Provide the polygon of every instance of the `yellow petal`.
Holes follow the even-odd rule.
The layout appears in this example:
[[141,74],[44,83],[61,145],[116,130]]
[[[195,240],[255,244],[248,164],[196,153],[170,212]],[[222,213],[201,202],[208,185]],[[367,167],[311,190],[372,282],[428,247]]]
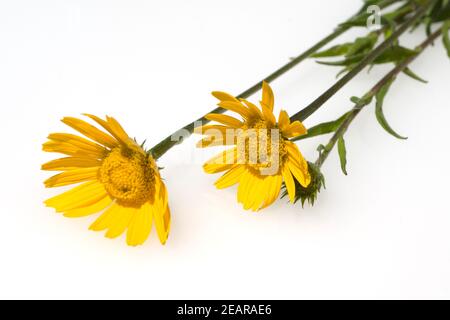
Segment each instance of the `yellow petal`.
[[212,91],[212,95],[216,98],[221,101],[233,101],[238,102],[239,100],[233,96],[227,93],[218,91],[214,91],[213,93]]
[[282,133],[290,124],[290,119],[286,111],[285,110],[281,110],[279,115],[278,126]]
[[124,142],[128,142],[130,139],[129,135],[126,132],[120,124],[115,118],[108,116],[106,116],[107,121],[110,126],[111,129],[115,136],[119,137],[120,140]]
[[225,136],[218,137],[214,136],[210,136],[205,138],[204,138],[198,142],[197,141],[196,147],[198,148],[202,148],[218,146],[235,145],[236,145],[237,141],[237,137],[229,136],[231,137]]
[[64,171],[71,170],[79,168],[83,168],[98,167],[101,165],[101,161],[97,159],[93,159],[77,157],[68,157],[54,160],[42,165],[42,170],[53,171]]
[[88,168],[76,169],[58,174],[46,180],[44,183],[47,188],[54,187],[58,187],[82,182],[96,180],[97,178],[98,168]]
[[262,102],[261,101],[261,105],[264,118],[268,123],[269,125],[273,127],[276,123],[276,119],[272,111]]
[[308,171],[300,167],[290,159],[289,158],[286,162],[290,170],[298,182],[304,187],[308,187],[311,181],[311,178]]
[[[245,181],[246,179],[245,184],[239,185],[238,191],[238,200],[242,203],[245,210],[251,209],[254,211],[258,210],[262,203],[264,199],[261,193],[265,186],[265,182],[264,178],[254,173],[249,170],[244,177]],[[240,189],[242,194],[239,194]]]
[[62,142],[48,141],[42,145],[42,150],[46,152],[50,152],[59,153],[70,156],[83,158],[90,159],[100,159],[105,157],[105,153],[98,153],[82,148],[77,147],[69,143]]
[[215,121],[231,127],[234,128],[241,128],[243,124],[242,122],[230,116],[218,114],[208,114],[205,118],[211,121]]
[[205,164],[203,167],[205,173],[210,174],[214,174],[219,173],[230,169],[235,165],[233,164]]
[[99,212],[103,210],[111,205],[113,201],[109,196],[105,195],[102,200],[100,200],[97,202],[89,206],[81,208],[70,210],[64,213],[64,216],[70,218],[76,218],[88,216]]
[[165,244],[167,240],[169,234],[170,226],[170,211],[168,205],[168,196],[167,191],[165,185],[161,182],[159,191],[156,198],[153,207],[152,205],[153,211],[153,215],[158,236],[161,244]]
[[226,170],[221,168],[228,168],[236,164],[237,160],[237,148],[233,148],[222,152],[216,156],[207,161],[204,165],[203,168],[206,173],[215,173],[220,172]]
[[288,166],[285,163],[282,168],[282,173],[289,198],[292,204],[293,202],[294,204],[296,192],[295,187],[295,183],[291,173]]
[[238,201],[239,203],[243,204],[247,202],[248,189],[248,185],[251,179],[251,174],[247,169],[242,175],[240,182],[239,180],[238,193],[238,197],[237,195]]
[[285,141],[286,151],[287,149],[289,159],[295,163],[300,168],[304,171],[307,172],[308,170],[308,166],[307,162],[301,153],[299,149],[296,144],[290,141]]
[[267,82],[264,81],[262,85],[262,102],[268,107],[270,111],[273,111],[274,107],[274,95],[272,90],[270,86]]
[[250,203],[248,204],[252,207],[250,209],[253,211],[257,211],[260,209],[264,202],[266,198],[266,193],[269,186],[270,176],[258,176],[256,179],[254,176],[253,184],[251,200],[251,205]]
[[59,195],[49,199],[45,201],[46,205],[53,208],[58,212],[62,212],[72,210],[74,209],[91,205],[102,199],[102,198],[106,196],[106,192],[103,185],[96,181],[92,181],[80,185],[74,188]]
[[115,220],[121,213],[122,207],[116,203],[109,208],[99,217],[92,223],[89,229],[95,231],[101,231],[107,229]]
[[239,182],[242,176],[246,171],[245,166],[241,165],[236,165],[219,179],[216,181],[215,185],[218,189],[222,189],[227,188]]
[[106,117],[107,121],[104,120],[94,115],[86,114],[84,115],[88,117],[89,117],[100,125],[107,131],[116,139],[124,144],[125,144],[129,141],[129,137],[125,131],[121,126],[114,118],[110,117]]
[[71,145],[77,148],[96,154],[100,154],[100,155],[104,154],[107,149],[100,145],[83,138],[76,135],[64,133],[53,133],[48,136],[48,139],[53,141],[66,143]]
[[307,131],[303,124],[299,121],[295,121],[288,126],[283,129],[282,130],[282,134],[287,138],[292,138],[307,134]]
[[153,215],[152,214],[152,209],[150,203],[146,203],[139,209],[130,223],[129,227],[127,231],[127,244],[131,246],[135,246],[142,245],[146,240],[151,232]]
[[228,130],[229,131],[234,132],[234,129],[221,125],[206,125],[202,126],[199,126],[194,129],[194,133],[198,134],[207,135],[211,135],[226,134]]
[[62,122],[69,126],[78,131],[87,137],[101,144],[110,148],[116,147],[118,143],[114,138],[107,134],[101,131],[95,127],[84,121],[76,118],[68,117],[62,118]]
[[226,145],[230,145],[235,144],[236,138],[234,134],[235,130],[225,126],[217,125],[204,125],[206,126],[197,127],[195,130],[196,133],[207,135],[208,136],[199,141],[196,145],[198,148],[202,148],[211,146]]
[[263,206],[260,208],[263,209],[269,206],[274,203],[277,199],[280,193],[282,184],[282,177],[279,173],[278,175],[270,176],[267,183],[268,187],[267,188],[267,194]]
[[218,104],[218,106],[222,108],[239,114],[240,115],[244,118],[248,120],[252,118],[252,114],[248,108],[244,106],[239,102],[229,101],[224,101]]
[[112,239],[117,237],[124,233],[128,226],[129,226],[130,222],[134,216],[137,212],[138,209],[126,207],[120,207],[120,214],[114,216],[111,222],[105,235],[107,238],[111,238]]
[[263,115],[260,109],[254,104],[244,99],[241,99],[242,102],[245,103],[245,104],[251,112],[253,117],[254,117],[257,119],[263,119]]

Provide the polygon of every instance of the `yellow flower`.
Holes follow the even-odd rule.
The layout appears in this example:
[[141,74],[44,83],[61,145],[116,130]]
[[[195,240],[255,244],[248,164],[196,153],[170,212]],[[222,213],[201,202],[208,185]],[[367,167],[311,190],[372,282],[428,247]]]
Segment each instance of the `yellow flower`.
[[308,165],[297,146],[288,139],[308,133],[300,121],[291,122],[286,111],[281,111],[277,122],[273,112],[274,104],[274,96],[272,90],[268,84],[264,82],[262,94],[261,108],[244,99],[238,99],[224,92],[212,92],[213,96],[220,100],[219,107],[237,113],[242,117],[241,121],[228,115],[216,114],[209,114],[206,118],[211,121],[215,121],[221,124],[206,125],[198,128],[196,132],[207,136],[198,143],[198,147],[204,147],[224,145],[234,145],[234,147],[209,160],[203,167],[205,172],[211,174],[227,171],[215,184],[217,188],[222,189],[238,184],[238,202],[243,204],[244,208],[256,211],[270,205],[278,198],[282,184],[284,180],[291,203],[295,201],[295,178],[302,186],[307,187],[310,183],[311,179],[308,169]]
[[46,201],[45,204],[68,217],[83,217],[99,212],[103,212],[89,229],[97,231],[107,230],[105,236],[109,238],[115,238],[127,231],[127,242],[131,247],[143,244],[149,235],[153,224],[155,224],[159,239],[162,244],[166,242],[170,227],[170,212],[168,204],[168,195],[155,161],[150,154],[129,137],[120,124],[113,117],[108,117],[104,120],[92,115],[85,115],[107,130],[105,132],[80,119],[68,117],[64,118],[62,122],[83,134],[86,138],[66,133],[54,133],[49,135],[48,140],[43,146],[43,151],[60,153],[69,156],[51,161],[42,166],[42,170],[63,171],[45,181],[45,186],[49,188],[65,186],[75,184],[80,184],[68,191]]

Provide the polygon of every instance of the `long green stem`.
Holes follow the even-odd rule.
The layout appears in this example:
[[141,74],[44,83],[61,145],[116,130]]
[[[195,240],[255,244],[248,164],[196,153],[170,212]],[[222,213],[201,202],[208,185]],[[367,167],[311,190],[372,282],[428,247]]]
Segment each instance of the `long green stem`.
[[[259,91],[264,81],[270,83],[305,60],[351,28],[349,25],[343,25],[339,27],[326,37],[277,70],[260,81],[237,96],[237,98],[246,98]],[[150,151],[154,158],[158,159],[174,146],[183,142],[182,138],[186,138],[193,133],[195,127],[210,122],[205,117],[206,115],[176,131],[153,147]],[[387,7],[399,1],[400,0],[384,0],[377,5],[382,9]],[[365,13],[366,4],[358,13],[346,21],[350,21]],[[226,110],[219,107],[208,113],[224,113]]]
[[392,46],[399,38],[402,35],[420,19],[426,14],[428,10],[435,1],[429,1],[426,5],[420,6],[412,17],[407,20],[388,38],[370,53],[349,72],[326,91],[309,105],[291,117],[291,121],[297,121],[295,120],[303,121],[305,120],[320,108],[332,97],[363,70],[372,63],[382,54]]
[[435,41],[442,33],[441,28],[439,30],[430,35],[422,44],[417,47],[417,54],[405,60],[394,68],[384,77],[370,90],[369,90],[359,102],[355,104],[343,123],[339,127],[317,159],[315,164],[320,168],[324,163],[335,146],[337,142],[346,132],[353,121],[365,106],[369,105],[372,100],[380,91],[383,87],[392,81],[402,72],[407,69],[409,65]]

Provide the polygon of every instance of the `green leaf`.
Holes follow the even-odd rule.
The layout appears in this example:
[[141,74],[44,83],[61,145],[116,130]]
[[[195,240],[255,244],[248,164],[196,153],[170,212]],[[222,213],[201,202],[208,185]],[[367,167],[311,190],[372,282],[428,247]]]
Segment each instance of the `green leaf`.
[[380,125],[390,134],[399,139],[401,139],[406,140],[407,138],[400,135],[393,130],[388,123],[384,115],[383,111],[383,107],[384,99],[391,85],[394,81],[396,79],[393,79],[393,80],[384,85],[380,91],[376,94],[376,107],[375,111],[376,113],[376,117]]
[[[374,60],[373,64],[379,65],[380,64],[393,63],[397,63],[409,58],[418,54],[418,51],[410,49],[400,46],[393,46],[387,50],[377,58]],[[354,55],[345,57],[345,59],[337,61],[315,61],[318,63],[323,65],[334,66],[350,66],[360,62],[360,61],[366,57],[366,53],[359,53]]]
[[358,54],[353,56],[347,57],[343,60],[337,61],[330,61],[332,62],[326,61],[316,61],[317,63],[330,66],[347,66],[355,64],[356,63],[358,63],[367,55],[363,54]]
[[439,12],[433,19],[433,21],[438,22],[444,21],[450,19],[450,2],[448,2],[446,6],[442,8]]
[[372,49],[374,47],[378,40],[378,34],[376,33],[370,33],[369,35],[365,37],[358,37],[350,47],[346,55],[347,57],[351,57],[361,53],[366,53]]
[[317,148],[318,153],[319,151],[319,156],[322,156],[322,152],[326,151],[326,147],[322,144],[320,144]]
[[429,14],[429,16],[430,20],[435,21],[437,21],[436,20],[440,14],[440,13],[443,8],[443,0],[436,0],[436,2],[434,6],[432,8]]
[[292,141],[297,141],[306,139],[335,132],[345,120],[350,112],[348,112],[336,120],[319,124],[313,127],[309,128],[307,134],[292,139]]
[[366,105],[370,104],[373,98],[372,96],[369,97],[365,96],[361,98],[354,96],[350,98],[351,102],[352,102],[356,105],[360,107],[366,106]]
[[341,45],[335,46],[327,50],[312,55],[313,58],[325,58],[330,57],[345,56],[345,60],[330,62],[318,61],[318,63],[327,65],[338,66],[347,66],[352,64],[357,63],[364,58],[366,54],[372,50],[376,44],[378,40],[378,33],[370,33],[365,37],[361,37],[357,38],[354,42],[350,43],[346,43]]
[[340,25],[340,26],[347,27],[366,27],[367,25],[367,21],[368,19],[371,15],[367,13],[364,13],[357,16],[352,19],[341,24]]
[[409,68],[405,68],[403,71],[403,73],[412,78],[420,82],[427,84],[428,82],[428,81],[423,79],[416,74]]
[[344,74],[352,70],[356,64],[352,64],[350,65],[345,67],[337,73],[336,78],[339,78],[340,77]]
[[345,141],[343,137],[341,136],[338,141],[338,151],[340,160],[341,168],[344,174],[347,175],[348,175],[346,168],[347,163],[346,154],[346,150]]
[[448,56],[450,57],[450,38],[449,34],[450,26],[450,19],[443,24],[442,34],[443,32],[443,42],[445,47],[447,51]]
[[394,46],[387,50],[376,59],[375,58],[374,64],[382,64],[394,62],[396,63],[404,60],[405,59],[409,58],[418,54],[417,50],[413,50],[400,46]]
[[[384,21],[386,25],[385,29],[384,34],[385,39],[389,38],[394,33],[396,29],[396,25],[395,21],[394,21],[396,17],[392,17],[388,15],[386,15],[382,17],[382,21]],[[398,40],[396,40],[396,45],[398,42]]]
[[313,58],[318,58],[333,57],[346,55],[349,49],[353,44],[351,43],[345,43],[343,44],[334,46],[326,50],[319,52],[316,53],[310,56]]
[[398,18],[410,13],[411,9],[411,5],[410,4],[406,4],[397,10],[395,10],[382,16],[382,20],[386,20],[384,22],[392,27],[392,24],[395,24],[395,22]]
[[354,96],[350,98],[350,101],[354,103],[355,104],[359,104],[361,102],[361,98]]
[[428,15],[428,19],[433,23],[445,21],[445,20],[450,19],[450,2],[447,0],[444,1],[442,0],[438,1],[437,2],[430,14]]

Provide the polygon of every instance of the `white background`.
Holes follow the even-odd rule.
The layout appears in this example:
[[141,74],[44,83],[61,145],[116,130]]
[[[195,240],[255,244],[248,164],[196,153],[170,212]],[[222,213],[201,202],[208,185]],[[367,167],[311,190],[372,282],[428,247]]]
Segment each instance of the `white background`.
[[[360,0],[282,1],[213,1],[207,0],[121,1],[1,0],[0,5],[0,89],[1,135],[0,298],[303,298],[450,298],[450,217],[448,189],[450,156],[448,142],[450,63],[439,41],[412,66],[415,71],[431,82],[426,86],[401,75],[386,100],[386,116],[395,129],[410,138],[406,141],[396,140],[381,129],[374,118],[373,106],[368,107],[355,122],[346,136],[348,152],[348,178],[341,173],[337,156],[334,152],[323,168],[328,184],[315,207],[292,206],[282,200],[261,213],[244,212],[236,201],[236,189],[216,190],[212,184],[218,177],[202,173],[201,162],[219,150],[194,150],[195,136],[160,160],[170,195],[173,223],[168,245],[161,247],[154,233],[144,246],[137,248],[126,247],[123,237],[113,241],[87,229],[95,216],[76,220],[67,219],[44,207],[42,201],[61,191],[45,189],[42,183],[50,174],[40,171],[40,164],[55,157],[40,151],[48,133],[67,130],[58,120],[64,116],[77,116],[84,112],[117,117],[130,134],[153,145],[176,129],[211,109],[216,101],[209,92],[219,90],[238,94],[330,32],[335,26],[359,9]],[[274,83],[277,110],[282,107],[293,114],[331,85],[338,70],[308,61]],[[391,67],[382,66],[360,76],[306,122],[307,126],[333,119],[350,108],[349,97],[362,94]],[[316,145],[327,141],[327,136],[299,144],[310,161],[316,158]],[[403,40],[403,44],[413,46],[424,39],[423,30]],[[365,31],[360,29],[341,38],[348,39]]]

